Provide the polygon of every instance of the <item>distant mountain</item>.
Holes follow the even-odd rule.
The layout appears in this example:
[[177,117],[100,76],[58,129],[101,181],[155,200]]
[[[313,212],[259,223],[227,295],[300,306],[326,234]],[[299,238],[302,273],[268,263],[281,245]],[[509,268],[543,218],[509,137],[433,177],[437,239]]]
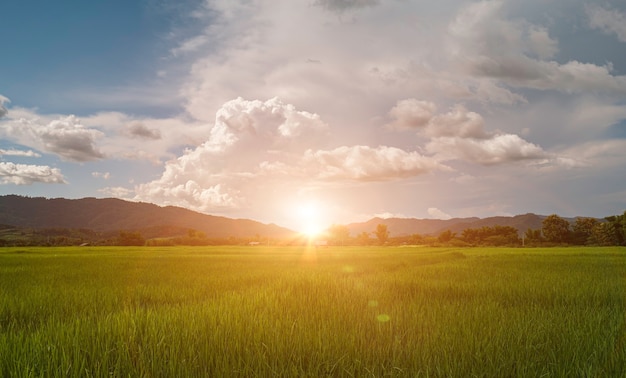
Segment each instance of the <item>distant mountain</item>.
[[533,214],[527,214],[510,217],[501,216],[485,218],[483,219],[474,217],[466,218],[455,218],[446,220],[434,219],[394,218],[383,219],[381,218],[374,218],[368,221],[360,223],[354,223],[347,225],[350,231],[351,235],[355,236],[363,232],[374,232],[378,224],[382,224],[386,225],[391,236],[402,236],[414,234],[427,235],[437,235],[444,231],[449,230],[460,234],[464,229],[471,228],[492,227],[497,225],[502,226],[510,226],[516,228],[519,233],[523,233],[528,229],[540,229],[545,216]]
[[150,237],[172,235],[159,235],[184,232],[189,229],[201,230],[209,237],[214,238],[235,236],[244,237],[256,235],[277,238],[293,237],[296,232],[273,224],[265,224],[247,219],[234,219],[203,214],[186,209],[172,206],[162,207],[155,204],[132,202],[112,198],[100,199],[93,198],[73,199],[56,198],[52,199],[26,197],[14,195],[0,196],[0,224],[34,228],[65,228],[88,229],[100,232],[119,231],[119,230],[146,231]]

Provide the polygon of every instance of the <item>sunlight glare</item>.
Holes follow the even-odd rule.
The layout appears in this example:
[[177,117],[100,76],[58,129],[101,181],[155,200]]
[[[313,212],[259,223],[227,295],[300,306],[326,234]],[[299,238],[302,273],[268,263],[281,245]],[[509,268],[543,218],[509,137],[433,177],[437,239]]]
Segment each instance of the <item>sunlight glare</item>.
[[302,203],[298,205],[296,210],[300,231],[301,232],[311,238],[315,237],[323,231],[322,220],[322,210],[319,203],[310,201],[310,202]]

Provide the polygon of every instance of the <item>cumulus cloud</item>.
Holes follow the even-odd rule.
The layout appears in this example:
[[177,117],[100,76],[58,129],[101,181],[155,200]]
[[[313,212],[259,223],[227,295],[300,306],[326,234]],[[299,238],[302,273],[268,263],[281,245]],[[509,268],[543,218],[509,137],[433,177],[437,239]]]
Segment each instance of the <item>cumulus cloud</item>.
[[9,103],[10,101],[8,98],[1,95],[0,96],[0,118],[1,118],[8,114],[8,110],[7,109],[4,105],[5,103]]
[[392,121],[389,125],[396,128],[413,128],[430,139],[425,148],[430,153],[442,161],[451,160],[462,160],[484,165],[502,164],[524,160],[530,160],[547,159],[550,155],[540,147],[527,141],[515,134],[497,133],[490,133],[485,130],[485,121],[480,114],[470,111],[461,105],[456,105],[448,113],[436,114],[436,104],[429,102],[421,101],[414,99],[401,100],[390,110],[389,115]]
[[621,42],[626,42],[626,14],[613,9],[609,9],[598,5],[589,5],[586,10],[589,18],[589,24],[591,28],[598,29],[607,34],[615,34]]
[[0,156],[12,156],[33,157],[41,157],[41,155],[35,151],[29,150],[23,151],[25,150],[9,149],[0,149]]
[[120,198],[127,198],[131,197],[134,193],[135,192],[131,189],[126,188],[122,187],[108,187],[98,190],[98,192],[111,197]]
[[63,176],[58,168],[52,168],[48,166],[17,164],[10,162],[0,162],[0,181],[4,184],[29,185],[37,182],[44,183],[57,183],[61,184],[66,183]]
[[96,130],[86,128],[80,124],[78,120],[73,115],[66,118],[53,121],[46,126],[40,129],[34,130],[43,144],[45,150],[57,154],[66,160],[81,162],[93,160],[98,160],[104,158],[104,154],[98,150],[95,144],[96,139],[104,134]]
[[156,140],[161,139],[161,132],[157,129],[151,129],[139,121],[134,121],[127,125],[127,129],[126,131],[129,136],[137,138],[149,139]]
[[407,152],[399,148],[384,146],[374,148],[367,146],[344,146],[332,150],[306,151],[303,161],[309,171],[320,179],[374,181],[411,177],[437,170],[448,170],[449,168],[440,164],[432,158],[423,156],[416,152]]
[[490,135],[484,131],[484,119],[480,114],[469,111],[462,105],[457,105],[453,110],[447,113],[435,116],[431,121],[427,130],[428,135],[436,137],[453,136],[463,138],[486,138]]
[[452,218],[452,216],[439,209],[434,207],[430,207],[427,211],[431,218],[438,219],[446,220]]
[[238,98],[224,104],[216,113],[215,124],[211,130],[209,140],[203,144],[203,148],[210,152],[223,153],[237,149],[275,149],[280,147],[282,151],[287,151],[291,148],[297,149],[303,144],[318,144],[328,138],[328,125],[322,121],[319,115],[303,111],[297,111],[293,105],[284,103],[277,98],[270,99],[264,102],[259,100],[249,101]]
[[81,121],[86,127],[100,130],[105,133],[105,138],[98,138],[98,147],[105,155],[121,159],[148,161],[155,165],[161,165],[163,161],[170,160],[177,156],[171,152],[185,146],[196,146],[205,141],[211,126],[205,122],[199,122],[182,117],[170,118],[158,118],[138,117],[116,112],[102,112],[89,116],[81,117]]
[[484,120],[480,114],[469,111],[462,105],[455,106],[450,112],[443,114],[436,114],[436,105],[431,102],[412,99],[400,100],[391,110],[389,113],[392,123],[388,125],[395,128],[415,128],[431,137],[454,136],[464,138],[470,137],[477,138],[486,138],[490,136],[484,131]]
[[519,137],[519,136],[511,134],[500,134],[487,139],[441,137],[432,139],[426,146],[426,150],[434,154],[441,159],[446,160],[458,159],[476,163],[483,165],[491,165],[507,163],[525,160],[545,159],[551,157],[542,148]]
[[367,219],[376,218],[386,219],[397,218],[409,218],[407,215],[399,213],[384,212],[382,213],[377,213],[366,217]]
[[588,91],[599,92],[607,92],[613,94],[626,94],[626,76],[613,76],[611,73],[613,69],[611,64],[600,66],[594,64],[572,61],[562,64],[552,61],[538,61],[525,57],[495,57],[481,56],[473,59],[471,63],[471,69],[474,74],[498,78],[512,85],[529,88],[544,90],[554,89],[568,93],[580,93]]
[[556,90],[568,93],[579,93],[594,91],[620,95],[626,94],[626,76],[612,76],[612,66],[609,62],[604,66],[572,60],[563,64],[547,59],[553,57],[558,48],[557,41],[551,38],[544,27],[521,20],[510,20],[505,18],[502,11],[503,1],[490,1],[475,2],[463,9],[449,27],[452,56],[461,63],[468,74],[483,77],[496,79],[504,84],[516,87],[546,90]]
[[314,4],[322,7],[332,11],[337,11],[341,12],[349,9],[360,8],[366,7],[373,6],[379,3],[379,0],[316,0]]
[[529,26],[527,31],[528,35],[528,49],[530,53],[535,55],[541,59],[546,59],[553,58],[558,51],[558,42],[550,37],[548,30],[544,27],[536,25]]
[[415,99],[406,99],[397,102],[397,104],[390,110],[388,114],[393,121],[388,125],[394,128],[402,129],[405,128],[423,128],[427,127],[438,109],[434,103],[427,101],[422,101]]
[[328,125],[316,114],[297,110],[293,105],[284,103],[276,98],[265,101],[256,100],[252,101],[237,98],[226,103],[216,112],[214,124],[210,131],[206,141],[193,150],[188,150],[181,156],[167,163],[162,177],[152,182],[140,185],[136,189],[138,199],[148,199],[156,202],[182,205],[205,211],[217,208],[237,208],[245,202],[244,198],[239,187],[248,184],[252,178],[262,175],[282,175],[296,172],[292,165],[305,149],[323,144],[328,138]]
[[92,177],[97,178],[101,178],[107,180],[111,177],[111,176],[110,172],[92,172]]
[[337,147],[333,149],[320,148],[328,141],[329,127],[318,115],[300,110],[275,98],[265,101],[250,101],[238,98],[224,104],[216,113],[215,122],[208,139],[198,147],[167,163],[160,179],[136,186],[136,199],[186,206],[203,211],[240,208],[260,199],[260,188],[271,183],[277,187],[292,185],[303,187],[315,182],[362,181],[379,181],[411,177],[449,168],[429,157],[388,146],[371,147],[362,145]]
[[6,138],[15,140],[22,144],[34,147],[43,151],[59,155],[63,160],[81,162],[101,159],[106,156],[96,147],[96,140],[104,135],[101,131],[85,128],[75,116],[70,116],[57,119],[42,125],[39,120],[22,118],[0,125],[0,131]]

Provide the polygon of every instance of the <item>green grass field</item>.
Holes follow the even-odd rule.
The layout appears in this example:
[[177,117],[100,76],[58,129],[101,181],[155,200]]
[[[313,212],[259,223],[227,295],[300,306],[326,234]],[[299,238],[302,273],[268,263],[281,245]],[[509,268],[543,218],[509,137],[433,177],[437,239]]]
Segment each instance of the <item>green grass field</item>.
[[235,377],[265,376],[300,377],[426,376],[441,377],[625,377],[626,369],[626,248],[485,249],[419,248],[295,248],[245,247],[99,248],[0,248],[0,377],[85,377],[92,376],[177,377],[188,376]]

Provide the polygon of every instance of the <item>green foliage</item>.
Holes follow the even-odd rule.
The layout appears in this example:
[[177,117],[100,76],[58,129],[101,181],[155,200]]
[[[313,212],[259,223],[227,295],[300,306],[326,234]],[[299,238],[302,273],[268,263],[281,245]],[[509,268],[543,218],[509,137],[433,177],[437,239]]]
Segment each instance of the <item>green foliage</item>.
[[132,231],[120,231],[117,243],[118,246],[142,246],[146,244],[146,240],[143,237],[140,232]]
[[618,215],[614,216],[606,217],[606,220],[612,224],[614,229],[615,237],[617,245],[626,245],[626,210],[622,215]]
[[599,224],[599,220],[592,218],[578,217],[573,227],[572,243],[578,245],[592,245],[596,244],[594,241],[594,230]]
[[560,244],[564,244],[569,242],[571,235],[570,224],[567,220],[562,218],[555,214],[552,214],[544,219],[542,222],[542,231],[543,235],[548,242]]
[[526,231],[523,238],[523,242],[524,246],[537,246],[541,244],[544,239],[541,230],[539,229],[534,230],[529,228]]
[[615,223],[611,222],[607,222],[605,223],[600,223],[595,226],[592,231],[592,235],[590,239],[591,244],[595,245],[604,246],[619,245],[619,240],[618,233],[616,229]]
[[509,226],[500,226],[488,227],[487,226],[477,229],[465,229],[461,236],[462,240],[471,245],[500,246],[515,246],[520,244],[517,229]]
[[451,231],[452,230],[447,230],[442,232],[441,232],[438,237],[438,241],[441,243],[447,243],[451,241],[455,236],[456,234]]
[[266,247],[174,248],[7,248],[0,250],[0,375],[27,377],[136,376],[140,377],[217,376],[392,376],[498,377],[557,376],[615,377],[626,376],[625,326],[626,294],[622,273],[626,270],[626,254],[616,248],[487,249],[429,248],[327,248],[321,254],[305,247],[272,249]]

